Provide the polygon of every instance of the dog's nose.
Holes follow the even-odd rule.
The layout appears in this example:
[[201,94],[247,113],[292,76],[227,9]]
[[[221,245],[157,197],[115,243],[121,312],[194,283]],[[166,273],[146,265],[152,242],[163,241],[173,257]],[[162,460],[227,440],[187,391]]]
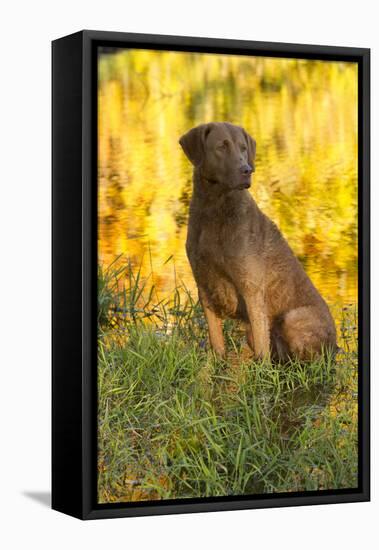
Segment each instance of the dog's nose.
[[250,176],[253,171],[252,167],[248,164],[245,164],[240,167],[241,173],[245,176]]

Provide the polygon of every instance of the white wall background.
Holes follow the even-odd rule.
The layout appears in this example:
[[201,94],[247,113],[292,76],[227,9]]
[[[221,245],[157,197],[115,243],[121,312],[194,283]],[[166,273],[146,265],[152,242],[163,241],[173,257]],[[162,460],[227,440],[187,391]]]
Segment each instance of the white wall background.
[[[374,0],[319,0],[312,2],[304,0],[219,1],[191,0],[111,0],[19,1],[1,3],[0,118],[0,221],[1,227],[0,346],[0,447],[0,523],[0,540],[3,548],[107,548],[241,548],[342,549],[374,548],[378,542],[378,438],[376,434],[379,402],[375,361],[373,361],[373,502],[298,508],[98,521],[85,523],[52,511],[45,505],[50,484],[50,105],[50,40],[84,28],[91,29],[231,38],[368,47],[372,47],[373,121],[372,137],[373,235],[373,278],[377,272],[378,191],[376,185],[378,170],[378,115],[374,97],[378,94],[378,34]],[[376,339],[378,286],[373,284],[373,356],[377,350]]]

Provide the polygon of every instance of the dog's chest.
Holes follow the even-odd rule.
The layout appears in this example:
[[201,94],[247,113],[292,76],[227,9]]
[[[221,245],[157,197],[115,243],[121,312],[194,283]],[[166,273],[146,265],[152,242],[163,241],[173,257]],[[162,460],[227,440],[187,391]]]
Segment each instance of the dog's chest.
[[228,251],[230,247],[230,234],[225,228],[225,224],[209,223],[203,222],[198,226],[196,233],[196,238],[193,239],[193,249],[196,259],[207,262],[209,267],[216,267],[223,264]]
[[248,246],[248,241],[252,238],[244,224],[229,223],[226,221],[216,222],[206,222],[199,223],[192,241],[192,246],[196,257],[207,261],[210,268],[212,264],[215,267],[222,266],[226,263],[233,262],[234,258],[243,255]]
[[229,274],[234,272],[231,265],[232,260],[229,258],[227,253],[231,242],[230,235],[225,231],[225,227],[215,224],[199,224],[196,228],[196,232],[190,233],[187,242],[187,252],[195,279],[198,286],[205,293],[209,307],[215,311],[221,317],[231,317],[244,318],[241,308],[241,301],[238,295],[233,279]]

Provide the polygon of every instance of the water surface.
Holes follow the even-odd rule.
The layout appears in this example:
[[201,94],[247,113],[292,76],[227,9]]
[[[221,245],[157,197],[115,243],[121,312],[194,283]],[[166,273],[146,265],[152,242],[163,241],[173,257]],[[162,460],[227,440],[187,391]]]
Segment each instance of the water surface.
[[148,276],[153,268],[154,282],[163,296],[182,282],[195,293],[195,286],[185,252],[186,224],[192,188],[192,168],[178,143],[179,137],[194,125],[211,121],[227,121],[244,126],[257,142],[256,171],[251,191],[260,208],[277,223],[315,284],[333,308],[357,301],[357,65],[349,63],[140,50],[118,50],[99,56],[99,261],[107,265],[120,253],[131,259],[134,267],[142,265],[142,274]]

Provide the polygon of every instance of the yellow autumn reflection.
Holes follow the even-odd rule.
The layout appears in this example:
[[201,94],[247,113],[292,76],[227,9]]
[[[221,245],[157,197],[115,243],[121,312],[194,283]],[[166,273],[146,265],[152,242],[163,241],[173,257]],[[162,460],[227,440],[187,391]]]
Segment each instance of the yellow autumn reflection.
[[99,262],[109,265],[120,253],[130,258],[135,267],[142,265],[142,275],[148,275],[153,267],[155,284],[162,298],[182,282],[195,294],[195,287],[185,252],[186,222],[191,190],[191,168],[178,143],[179,137],[194,125],[211,121],[228,121],[243,126],[257,141],[256,171],[251,191],[261,209],[277,223],[314,282],[329,304],[339,309],[342,304],[357,302],[357,65],[353,63],[140,50],[119,50],[99,53],[99,112],[98,157],[99,227],[98,240]]

